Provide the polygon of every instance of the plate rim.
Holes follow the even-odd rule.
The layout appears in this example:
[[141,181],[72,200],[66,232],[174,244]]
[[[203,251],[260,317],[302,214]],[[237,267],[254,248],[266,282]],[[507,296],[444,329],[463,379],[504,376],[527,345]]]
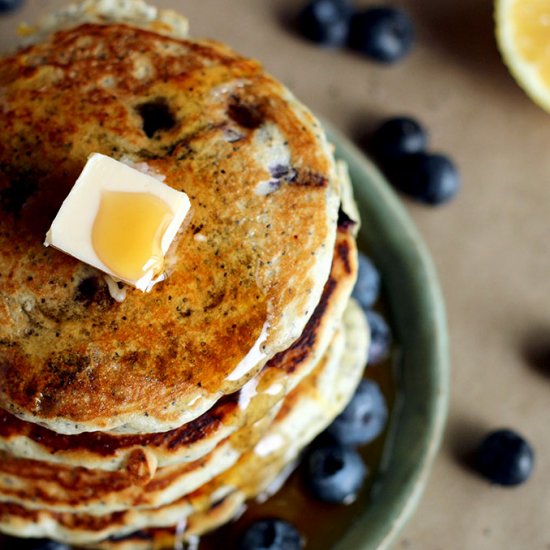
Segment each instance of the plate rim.
[[[331,124],[322,120],[329,140],[336,148],[335,156],[347,163],[357,200],[359,194],[358,206],[361,213],[361,189],[357,172],[369,181],[369,192],[377,201],[377,206],[382,209],[381,215],[387,215],[400,228],[402,242],[406,241],[408,261],[415,262],[418,281],[430,284],[418,285],[419,300],[424,306],[424,321],[428,323],[427,329],[431,335],[431,347],[429,351],[431,379],[430,399],[426,403],[425,413],[427,421],[416,451],[418,463],[408,475],[400,494],[395,499],[386,514],[388,521],[383,525],[370,526],[367,533],[367,527],[358,520],[335,547],[339,550],[382,550],[389,547],[412,515],[420,500],[441,442],[447,417],[450,383],[450,360],[449,343],[445,305],[436,270],[426,244],[399,198],[375,164],[346,137]],[[393,420],[398,424],[402,415],[398,411],[398,418]]]

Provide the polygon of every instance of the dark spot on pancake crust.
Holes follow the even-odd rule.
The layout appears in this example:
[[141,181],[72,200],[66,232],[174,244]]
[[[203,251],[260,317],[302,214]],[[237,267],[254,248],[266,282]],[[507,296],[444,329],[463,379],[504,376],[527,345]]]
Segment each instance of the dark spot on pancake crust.
[[322,174],[316,173],[306,169],[307,170],[295,170],[293,176],[288,178],[287,180],[290,184],[303,187],[311,187],[326,188],[328,184],[328,179],[324,176]]
[[61,354],[51,354],[50,358],[47,363],[48,369],[56,375],[57,379],[56,387],[62,388],[72,384],[77,379],[78,375],[86,369],[90,365],[91,361],[89,357],[76,353],[68,352]]
[[[222,422],[224,413],[218,414],[215,406],[212,410],[208,411],[193,421],[187,424],[180,429],[174,430],[170,433],[168,448],[172,450],[195,442],[203,438]],[[230,396],[225,396],[222,400],[232,402]]]
[[99,289],[99,281],[98,277],[90,277],[85,279],[78,285],[77,290],[75,297],[76,301],[89,303],[93,301]]
[[108,291],[106,283],[102,282],[99,277],[93,276],[85,279],[80,282],[76,290],[74,297],[75,301],[84,304],[87,308],[94,303],[103,306],[111,304],[113,300]]
[[225,297],[225,291],[217,292],[213,292],[209,291],[208,294],[209,301],[203,308],[204,312],[212,310],[221,305]]
[[15,177],[10,179],[8,186],[0,190],[0,204],[3,211],[9,214],[18,215],[26,202],[38,189],[36,180],[29,176],[25,177]]
[[17,343],[8,339],[0,339],[0,347],[7,348],[17,347]]
[[153,137],[156,132],[164,130],[168,130],[174,127],[176,123],[175,117],[173,115],[167,102],[164,98],[157,98],[157,99],[143,103],[137,106],[136,109],[143,121],[143,131],[149,138]]
[[337,245],[337,253],[343,262],[346,273],[351,274],[351,268],[349,256],[350,254],[350,249],[348,243],[344,241]]
[[298,367],[308,356],[317,339],[320,325],[322,321],[330,299],[337,286],[337,282],[331,275],[325,284],[321,298],[318,304],[300,336],[292,345],[289,349],[276,355],[266,364],[266,368],[282,368],[289,374],[293,373]]
[[227,110],[228,116],[236,123],[245,128],[253,130],[259,127],[264,122],[265,116],[262,108],[258,105],[245,103],[242,99],[236,96],[231,96]]
[[195,235],[201,232],[204,227],[204,224],[200,224],[197,226],[194,225],[196,224],[191,224],[190,228],[191,228],[193,235]]
[[31,381],[30,383],[25,386],[25,393],[29,398],[33,398],[37,393],[37,386],[35,382],[36,381]]
[[121,358],[121,363],[125,364],[129,366],[135,366],[139,363],[140,357],[143,353],[144,352],[141,353],[137,351],[131,351],[131,352],[124,354]]

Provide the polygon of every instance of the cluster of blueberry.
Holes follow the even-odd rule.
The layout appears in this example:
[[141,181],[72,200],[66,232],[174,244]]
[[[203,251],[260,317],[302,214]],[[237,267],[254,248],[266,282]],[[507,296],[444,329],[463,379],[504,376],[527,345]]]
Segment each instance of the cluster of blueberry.
[[404,57],[411,49],[414,38],[414,30],[411,20],[404,11],[390,7],[373,7],[360,10],[356,10],[349,0],[311,0],[301,11],[298,16],[298,29],[303,36],[319,44],[329,47],[339,47],[348,46],[374,60],[383,63],[392,63]]
[[[400,60],[412,48],[414,33],[412,22],[405,12],[393,7],[371,7],[357,11],[348,0],[310,0],[298,14],[298,26],[302,35],[319,44],[332,47],[348,46],[379,62],[390,63]],[[427,153],[427,133],[418,122],[410,118],[400,117],[388,120],[375,132],[372,142],[373,154],[393,185],[400,191],[421,202],[433,205],[441,204],[451,199],[460,187],[460,177],[454,164],[446,155]]]
[[460,179],[458,171],[450,158],[444,155],[426,152],[428,142],[427,133],[420,123],[409,117],[396,117],[387,120],[374,132],[371,142],[372,154],[394,187],[414,199],[429,205],[437,205],[445,203],[454,197],[460,186]]
[[[444,155],[426,153],[428,140],[426,131],[416,120],[406,117],[396,117],[383,122],[372,136],[371,147],[373,155],[394,186],[402,192],[419,201],[433,205],[445,203],[454,197],[460,186],[459,175],[452,161]],[[475,455],[474,467],[480,474],[493,483],[505,486],[514,486],[522,483],[530,477],[534,463],[534,455],[532,447],[522,436],[509,429],[501,429],[489,433],[481,443]],[[376,336],[376,324],[370,316],[369,320]]]
[[360,252],[358,259],[359,267],[357,280],[351,296],[359,303],[366,315],[371,333],[371,341],[369,349],[368,364],[373,365],[378,364],[387,358],[389,351],[392,338],[390,330],[388,325],[383,317],[372,309],[379,297],[381,285],[381,278],[378,270],[368,256]]
[[[353,398],[346,408],[314,443],[306,454],[303,465],[306,484],[313,496],[325,502],[336,503],[347,503],[353,501],[360,489],[367,474],[367,470],[356,448],[371,442],[381,434],[387,422],[388,411],[385,399],[377,383],[364,378],[359,385]],[[390,329],[384,318],[372,309],[379,296],[381,283],[380,274],[370,259],[360,252],[358,280],[353,291],[353,296],[365,311],[371,331],[371,339],[368,362],[371,365],[380,363],[388,357],[392,339]]]
[[[460,186],[460,179],[456,168],[451,160],[443,155],[426,153],[428,140],[426,131],[416,120],[406,117],[396,117],[385,121],[374,133],[371,140],[371,148],[373,155],[393,185],[399,190],[412,198],[424,203],[434,205],[445,203],[454,197]],[[522,483],[530,477],[534,463],[534,455],[532,447],[522,436],[509,429],[500,429],[488,434],[481,443],[475,455],[474,467],[480,474],[493,483],[505,486],[514,486]],[[377,329],[377,323],[369,317],[375,336]]]

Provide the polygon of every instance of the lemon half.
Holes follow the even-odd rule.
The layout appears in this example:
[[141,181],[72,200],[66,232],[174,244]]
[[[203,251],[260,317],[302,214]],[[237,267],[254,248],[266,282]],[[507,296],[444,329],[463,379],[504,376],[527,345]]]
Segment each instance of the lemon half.
[[505,63],[522,89],[541,107],[550,112],[550,0],[497,0],[495,13],[497,41]]

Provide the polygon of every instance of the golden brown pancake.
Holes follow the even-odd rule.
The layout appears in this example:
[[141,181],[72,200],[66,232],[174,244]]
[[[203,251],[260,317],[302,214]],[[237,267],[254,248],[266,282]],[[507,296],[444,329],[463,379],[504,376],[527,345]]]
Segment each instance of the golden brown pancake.
[[365,319],[358,306],[352,304],[346,315],[345,330],[351,327],[351,334],[345,341],[337,338],[329,349],[327,356],[307,379],[298,386],[285,400],[275,420],[262,439],[229,470],[185,497],[160,507],[142,510],[132,509],[126,512],[102,515],[59,513],[42,510],[30,510],[18,505],[0,502],[0,524],[6,532],[18,532],[28,536],[50,536],[75,544],[92,543],[108,536],[121,536],[131,532],[132,528],[165,527],[185,518],[189,518],[190,534],[202,532],[204,525],[210,527],[214,520],[211,516],[206,523],[191,514],[206,514],[216,508],[215,503],[224,500],[233,493],[242,493],[245,499],[266,490],[287,464],[295,459],[300,450],[340,412],[353,392],[361,376],[368,346],[368,332]]
[[[313,369],[326,349],[347,305],[357,270],[355,242],[350,227],[339,226],[331,271],[319,304],[299,339],[287,350],[274,357],[257,376],[235,395],[225,397],[198,419],[172,433],[124,436],[101,433],[86,433],[72,436],[62,435],[20,420],[0,409],[0,434],[8,451],[0,454],[0,501],[17,502],[33,509],[42,508],[61,511],[82,510],[105,513],[130,507],[157,506],[170,498],[187,494],[231,466],[261,436],[275,413],[274,405],[297,386]],[[125,456],[125,467],[120,473],[74,467],[75,455],[81,462],[84,455],[90,456],[85,466],[103,465],[102,458],[109,467],[116,456]],[[26,456],[34,460],[17,458],[10,450],[10,434],[18,447],[30,450]],[[198,447],[204,452],[191,461],[189,448]],[[190,464],[164,467],[168,464],[177,464],[189,460]],[[184,433],[193,440],[186,447]],[[215,420],[207,421],[203,417],[219,420],[216,430]],[[245,427],[233,433],[241,424]],[[177,460],[183,452],[184,460]],[[231,436],[223,441],[225,433]],[[218,445],[210,452],[204,451]]]
[[154,473],[139,463],[122,472],[110,472],[70,467],[33,460],[16,458],[4,453],[0,453],[0,501],[20,504],[32,510],[42,509],[63,512],[83,512],[97,515],[132,509],[152,508],[167,504],[192,492],[233,466],[242,454],[252,449],[268,428],[281,407],[281,402],[266,413],[260,420],[239,430],[217,445],[213,451],[196,461],[157,469]]
[[329,343],[334,328],[338,325],[355,280],[356,272],[356,245],[350,227],[341,226],[338,230],[330,276],[325,285],[321,299],[299,339],[287,350],[278,354],[268,362],[261,372],[242,389],[219,400],[213,407],[198,418],[174,430],[160,434],[120,435],[99,432],[74,435],[62,435],[37,425],[19,419],[0,408],[0,449],[15,456],[69,465],[110,470],[133,467],[140,463],[142,468],[161,466],[198,460],[209,452],[221,441],[243,425],[256,422],[277,402],[289,392],[312,370]]
[[[0,61],[0,109],[3,117],[0,144],[0,405],[19,417],[61,433],[115,430],[120,433],[147,433],[171,430],[198,417],[223,395],[235,392],[257,373],[268,360],[298,339],[320,298],[329,272],[336,231],[338,186],[334,163],[318,121],[280,84],[264,73],[260,65],[216,43],[174,39],[123,24],[87,24],[54,33],[49,39]],[[168,257],[168,279],[146,294],[131,288],[124,303],[114,302],[100,273],[57,250],[42,247],[44,235],[61,204],[92,151],[147,166],[164,177],[167,184],[190,195],[192,214]]]
[[[233,468],[210,481],[191,493],[162,506],[145,510],[131,509],[113,513],[101,514],[58,512],[42,509],[30,509],[17,503],[7,502],[0,502],[0,527],[4,532],[19,534],[19,536],[47,536],[75,544],[79,544],[96,541],[109,536],[129,533],[137,528],[152,526],[170,525],[197,511],[209,508],[213,501],[222,500],[233,491],[232,485],[239,471],[247,477],[255,475],[247,469],[241,470],[239,464],[247,464],[253,451],[248,451]],[[328,368],[335,369],[336,365],[335,361],[342,352],[344,343],[342,333],[337,332],[333,343],[327,351],[327,360],[323,360],[309,377],[300,384],[286,399],[274,422],[288,415],[288,411],[298,406],[303,398],[307,404],[316,394],[315,390],[319,380]],[[328,357],[333,358],[329,363]]]

